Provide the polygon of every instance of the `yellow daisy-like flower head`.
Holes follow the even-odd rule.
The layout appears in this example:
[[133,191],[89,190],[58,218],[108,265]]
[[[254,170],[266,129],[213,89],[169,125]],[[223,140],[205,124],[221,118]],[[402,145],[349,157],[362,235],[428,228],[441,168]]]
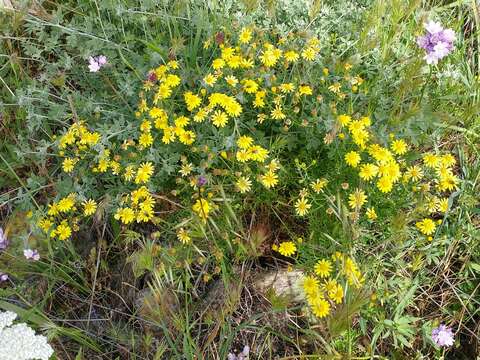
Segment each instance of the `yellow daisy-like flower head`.
[[372,221],[376,219],[377,219],[377,215],[375,209],[372,207],[368,208],[367,207],[366,215],[368,219]]
[[54,231],[54,233],[59,239],[60,240],[66,240],[71,236],[72,232],[71,228],[65,221],[58,225],[57,227]]
[[243,28],[240,33],[239,37],[239,41],[240,43],[245,44],[249,43],[252,37],[252,31],[248,28]]
[[390,178],[384,176],[380,178],[377,183],[377,187],[381,192],[386,193],[390,192],[393,188],[393,183]]
[[243,177],[243,176],[239,178],[236,183],[236,186],[239,192],[243,194],[251,190],[251,184],[252,184],[249,178],[247,177]]
[[310,304],[312,309],[313,314],[319,318],[321,318],[325,317],[329,314],[330,310],[330,303],[326,300],[322,298],[318,297],[314,299],[313,298]]
[[90,199],[84,202],[83,201],[84,210],[84,214],[85,216],[89,216],[95,213],[97,208],[97,204],[94,199]]
[[347,153],[344,158],[346,163],[350,166],[355,167],[357,167],[361,160],[361,158],[358,152],[354,151],[351,151]]
[[191,242],[191,238],[188,232],[188,231],[183,228],[180,228],[177,233],[177,237],[182,243],[183,244],[187,244]]
[[309,204],[307,199],[306,198],[302,196],[296,201],[295,205],[295,209],[296,213],[298,216],[302,216],[306,215],[311,207],[311,204]]
[[135,182],[137,184],[144,183],[148,182],[154,171],[154,167],[152,163],[150,162],[146,162],[141,164],[137,171]]
[[430,235],[434,233],[436,228],[436,224],[435,223],[432,219],[428,218],[424,218],[423,220],[418,222],[415,224],[417,228],[422,234],[426,235]]
[[239,148],[244,149],[248,149],[253,143],[253,139],[249,136],[244,135],[240,137],[239,137],[237,141],[237,144]]
[[279,245],[278,250],[278,251],[281,255],[289,257],[296,253],[296,246],[293,242],[289,241],[285,242],[283,242]]
[[278,182],[278,177],[274,172],[270,171],[268,171],[268,172],[260,177],[260,180],[263,185],[268,189],[273,188]]
[[426,166],[432,168],[436,168],[439,164],[441,160],[441,159],[438,155],[430,153],[424,154],[423,161],[425,165]]
[[73,171],[75,164],[77,161],[76,159],[72,158],[66,158],[63,160],[62,167],[64,172],[69,173]]
[[323,259],[317,262],[314,267],[314,271],[319,277],[324,278],[330,276],[332,269],[332,263],[329,261],[331,260]]
[[366,180],[368,181],[374,178],[378,173],[378,168],[376,165],[372,164],[362,164],[360,167],[359,176],[362,180]]
[[228,117],[226,113],[220,110],[216,110],[218,111],[215,111],[212,117],[212,123],[217,127],[225,127],[228,122]]
[[316,294],[319,290],[319,282],[317,278],[313,276],[305,276],[303,282],[303,288],[304,290],[307,295],[312,295]]
[[401,140],[394,140],[391,145],[391,148],[394,153],[398,155],[402,155],[406,153],[408,149],[408,147],[407,143],[403,140],[399,139]]
[[328,296],[336,303],[339,304],[342,302],[344,294],[344,290],[342,286],[339,284],[337,284],[332,290],[328,292]]
[[348,203],[352,209],[359,209],[365,204],[367,200],[367,196],[366,196],[364,191],[357,188],[353,193],[349,195],[349,199]]

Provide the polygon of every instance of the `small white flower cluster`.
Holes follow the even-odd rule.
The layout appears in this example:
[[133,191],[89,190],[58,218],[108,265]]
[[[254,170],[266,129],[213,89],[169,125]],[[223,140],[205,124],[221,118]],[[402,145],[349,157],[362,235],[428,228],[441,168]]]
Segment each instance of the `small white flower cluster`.
[[35,333],[26,323],[13,324],[13,322],[17,316],[15,313],[7,311],[8,312],[0,312],[0,360],[48,360],[54,352],[52,348],[47,342],[46,337],[39,335],[35,335]]

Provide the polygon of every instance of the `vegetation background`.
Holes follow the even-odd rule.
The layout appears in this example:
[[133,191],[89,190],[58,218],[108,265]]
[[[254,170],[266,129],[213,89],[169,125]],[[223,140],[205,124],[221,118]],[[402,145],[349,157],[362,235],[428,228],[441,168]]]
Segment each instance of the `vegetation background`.
[[[234,0],[219,1],[183,0],[154,0],[3,1],[0,23],[1,38],[0,69],[0,225],[9,232],[10,248],[0,254],[0,269],[11,277],[0,289],[0,308],[17,312],[21,318],[47,333],[59,359],[224,359],[249,344],[252,359],[479,359],[480,264],[479,219],[480,5],[474,0],[376,0],[340,1]],[[259,247],[270,248],[274,237],[285,235],[274,230],[305,226],[294,219],[275,213],[284,211],[283,205],[267,196],[242,208],[233,208],[218,224],[225,233],[235,233],[238,226],[249,231],[251,251],[229,253],[228,244],[217,241],[202,265],[177,264],[175,247],[162,254],[164,267],[157,260],[159,237],[175,235],[173,217],[154,230],[121,232],[108,216],[97,215],[94,222],[65,244],[46,243],[31,233],[27,214],[46,203],[51,194],[71,191],[72,182],[65,178],[58,182],[61,165],[52,149],[55,134],[69,126],[74,119],[84,119],[104,136],[131,134],[140,89],[147,73],[171,54],[179,56],[194,70],[204,74],[206,63],[198,60],[210,56],[202,44],[216,33],[250,24],[285,35],[292,29],[306,30],[320,39],[322,56],[330,63],[348,62],[361,67],[369,94],[361,106],[375,117],[379,133],[400,133],[420,148],[448,150],[457,156],[461,188],[450,196],[453,207],[442,237],[431,243],[419,243],[407,226],[408,214],[397,212],[393,201],[382,204],[390,220],[375,232],[365,232],[353,250],[366,278],[365,293],[349,302],[351,307],[320,323],[304,317],[300,307],[268,290],[266,294],[255,290],[253,274],[270,269],[285,270],[291,262]],[[434,17],[455,30],[459,38],[456,51],[431,74],[415,44],[416,37],[422,33],[422,22]],[[428,333],[437,322],[449,323],[455,331],[456,345],[446,352],[434,347]],[[310,151],[322,152],[323,140],[310,138],[307,148],[294,143],[290,161],[311,162]],[[343,224],[333,226],[329,217],[310,219],[308,231],[340,233]],[[87,68],[88,56],[105,54],[111,66],[92,77]],[[21,253],[28,243],[42,249],[42,261],[27,262]],[[325,151],[321,161],[336,171],[341,170],[339,153]],[[178,159],[166,157],[163,169],[166,175]],[[332,247],[325,242],[318,244],[328,254]],[[279,218],[291,226],[280,227]]]

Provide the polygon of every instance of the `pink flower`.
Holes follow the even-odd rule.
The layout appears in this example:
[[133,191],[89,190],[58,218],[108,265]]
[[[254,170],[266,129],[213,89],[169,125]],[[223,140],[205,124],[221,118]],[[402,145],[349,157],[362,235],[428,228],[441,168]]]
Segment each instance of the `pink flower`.
[[450,53],[454,49],[455,33],[452,29],[444,29],[441,24],[433,21],[424,24],[426,31],[426,35],[417,37],[417,45],[425,50],[426,54],[424,58],[428,64],[436,64]]
[[454,336],[452,330],[448,327],[442,324],[439,327],[432,330],[432,339],[434,343],[441,347],[448,347],[453,345],[454,341]]
[[38,251],[34,249],[35,250],[29,249],[24,249],[23,253],[26,259],[29,260],[38,261],[40,258],[39,252]]
[[106,56],[102,55],[98,55],[100,56],[93,57],[89,57],[89,65],[88,65],[90,73],[91,72],[96,72],[100,70],[102,66],[103,66],[107,63],[107,59]]
[[97,63],[101,66],[105,65],[107,63],[107,59],[106,56],[103,55],[99,55],[97,58]]

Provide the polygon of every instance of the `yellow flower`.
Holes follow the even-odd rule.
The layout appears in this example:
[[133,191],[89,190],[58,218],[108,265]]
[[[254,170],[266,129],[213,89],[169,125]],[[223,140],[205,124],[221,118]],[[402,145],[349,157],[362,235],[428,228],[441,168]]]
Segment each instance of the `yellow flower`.
[[171,87],[175,87],[179,85],[181,81],[180,77],[176,75],[172,74],[169,74],[166,78],[164,82],[166,86]]
[[330,303],[324,299],[319,297],[318,297],[314,299],[313,298],[311,303],[310,303],[312,310],[313,314],[319,318],[322,318],[328,315],[330,311]]
[[207,74],[203,79],[206,85],[211,86],[212,86],[216,83],[217,79],[214,75],[210,74]]
[[405,175],[407,180],[410,179],[414,181],[416,181],[420,180],[423,176],[423,171],[419,166],[415,165],[411,166],[412,167],[407,168]]
[[257,91],[255,95],[255,99],[253,102],[254,107],[257,108],[261,108],[265,106],[265,103],[264,99],[266,95],[266,91]]
[[132,208],[127,207],[123,208],[118,208],[114,216],[115,220],[119,220],[124,224],[128,224],[134,221],[135,219],[135,213]]
[[237,145],[242,149],[247,149],[252,145],[253,141],[253,139],[249,136],[244,136],[246,135],[242,136],[237,140]]
[[447,167],[450,167],[456,164],[456,160],[453,155],[449,154],[446,154],[442,156],[440,160],[441,164]]
[[316,51],[311,47],[307,47],[309,48],[304,49],[301,54],[304,59],[308,61],[312,61],[315,59]]
[[276,170],[280,169],[280,164],[278,160],[277,159],[273,159],[267,166],[267,169],[270,171],[278,171]]
[[296,201],[295,206],[295,210],[297,215],[302,216],[306,215],[311,207],[311,204],[309,204],[306,198],[302,196],[301,198]]
[[324,278],[329,277],[332,270],[332,265],[330,261],[326,259],[322,259],[317,262],[314,267],[314,271],[319,277]]
[[351,151],[347,153],[344,158],[346,163],[350,166],[355,167],[357,167],[361,160],[361,156],[357,153],[359,152]]
[[319,284],[318,279],[312,276],[305,276],[303,282],[303,288],[306,294],[309,295],[315,295],[319,290]]
[[358,268],[358,267],[352,259],[348,257],[347,256],[344,260],[343,268],[342,270],[346,277],[349,284],[354,286],[358,288],[361,286],[364,281],[364,279],[361,273]]
[[322,189],[328,184],[328,180],[324,179],[326,178],[322,178],[316,180],[310,184],[314,192],[318,194],[319,193],[324,190]]
[[208,218],[210,210],[210,205],[206,199],[200,198],[202,199],[197,199],[193,206],[192,205],[192,210],[201,218],[205,221]]
[[289,256],[293,255],[296,251],[296,246],[293,242],[289,241],[285,242],[283,242],[279,245],[278,250],[279,253],[284,256]]
[[167,65],[169,68],[175,70],[179,68],[179,65],[177,61],[176,60],[172,60],[168,62]]
[[146,148],[152,145],[153,143],[153,139],[152,135],[148,132],[146,133],[142,133],[139,138],[139,145],[144,148]]
[[266,67],[271,67],[275,65],[278,59],[276,52],[272,49],[267,50],[263,51],[259,58],[263,65],[268,66]]
[[431,153],[424,154],[423,161],[426,167],[434,168],[438,166],[440,162],[440,157],[436,155]]
[[269,189],[275,186],[278,182],[278,177],[274,172],[270,171],[260,177],[260,179],[263,185],[268,189]]
[[438,210],[443,213],[446,213],[448,211],[449,205],[449,199],[447,198],[441,198],[438,204]]
[[313,93],[312,88],[310,86],[306,85],[303,85],[299,86],[299,92],[298,90],[299,95],[312,95]]
[[362,164],[360,167],[359,177],[364,180],[370,180],[374,178],[378,173],[378,168],[376,165],[372,164]]
[[226,113],[220,110],[216,110],[218,111],[215,111],[212,117],[212,123],[217,127],[224,127],[228,122],[228,117]]
[[149,120],[144,120],[141,124],[140,126],[140,130],[143,132],[150,132],[152,126],[150,121]]
[[284,56],[285,60],[289,63],[294,63],[299,60],[299,54],[292,50],[289,51],[285,52]]
[[390,178],[384,176],[379,179],[377,183],[377,187],[381,192],[386,193],[390,192],[391,191],[393,187],[393,183]]
[[180,228],[177,233],[177,237],[183,244],[187,244],[191,242],[191,238],[188,232],[184,228]]
[[201,103],[201,99],[198,95],[194,94],[190,91],[189,91],[185,93],[184,94],[184,99],[187,106],[188,111],[192,111],[199,106],[200,106]]
[[227,62],[229,67],[233,69],[236,69],[240,67],[242,63],[242,57],[239,55],[235,55],[229,58]]
[[84,214],[85,216],[89,216],[95,213],[97,208],[97,204],[94,199],[90,199],[88,200],[83,202],[84,210]]
[[195,140],[196,136],[194,132],[189,130],[190,131],[185,131],[180,134],[179,137],[179,141],[184,144],[187,145],[191,145]]
[[424,218],[423,220],[418,222],[415,224],[417,228],[422,234],[426,235],[430,235],[434,233],[436,228],[436,224],[435,223],[432,219],[428,218]]
[[53,223],[49,218],[44,218],[39,221],[37,225],[38,225],[46,234],[51,227],[52,227]]
[[[337,286],[337,281],[334,279],[327,279],[323,285],[322,283],[322,288],[327,292],[331,292],[335,290]],[[335,259],[335,255],[331,255],[333,256],[331,257]]]
[[135,171],[133,166],[130,165],[125,168],[124,179],[127,181],[131,181],[133,178],[135,174]]
[[259,86],[258,85],[255,81],[250,79],[247,79],[242,81],[243,83],[243,88],[246,93],[256,93],[258,89]]
[[406,153],[408,149],[407,143],[403,140],[399,139],[401,140],[396,140],[392,142],[391,147],[392,151],[396,154],[398,155],[402,155]]
[[457,188],[458,188],[458,184],[460,181],[457,176],[454,175],[450,173],[448,173],[441,177],[439,182],[437,186],[440,191],[451,191]]
[[262,146],[256,145],[252,145],[254,146],[249,147],[247,151],[249,160],[253,160],[259,162],[264,162],[268,156],[268,150],[261,147]]
[[367,209],[366,214],[368,219],[373,221],[373,220],[377,219],[377,215],[375,209],[372,207],[368,208]]
[[235,48],[229,47],[223,47],[221,51],[221,56],[224,60],[228,60],[233,56],[235,55]]
[[343,294],[344,290],[342,286],[339,284],[337,284],[332,290],[328,292],[328,296],[336,303],[339,304],[342,302],[343,298]]
[[212,62],[212,67],[216,70],[222,69],[225,65],[225,63],[224,59],[218,58]]
[[235,87],[237,83],[238,85],[238,80],[235,76],[231,75],[226,77],[225,78],[225,82],[226,80],[227,84],[233,87]]
[[79,160],[71,158],[66,158],[63,160],[62,167],[64,172],[69,173],[73,171],[75,163]]
[[[70,194],[70,195],[60,200],[57,205],[58,212],[65,213],[66,213],[73,209],[75,204],[75,194]],[[54,214],[48,214],[51,215],[56,215]]]
[[344,114],[337,116],[337,119],[341,125],[343,127],[348,126],[352,120],[350,116],[345,114]]
[[286,118],[286,116],[282,111],[282,107],[277,105],[271,112],[271,115],[272,119],[277,120],[282,120]]
[[62,241],[67,239],[71,236],[72,232],[70,227],[65,221],[58,225],[57,227],[54,231],[54,234]]
[[136,184],[148,182],[150,178],[154,171],[154,167],[151,162],[146,162],[141,164],[137,171],[135,182]]
[[352,209],[359,209],[365,204],[367,200],[367,196],[366,196],[364,191],[357,188],[354,193],[350,194],[349,197],[349,204]]
[[245,162],[249,160],[250,159],[249,154],[247,151],[248,150],[241,150],[236,153],[236,159],[240,162]]
[[193,168],[193,164],[191,163],[186,163],[182,164],[180,171],[179,171],[182,176],[187,176],[192,172]]
[[247,28],[243,28],[240,33],[239,38],[239,42],[243,44],[246,44],[251,40],[252,36],[252,32],[251,30]]
[[236,183],[236,186],[239,192],[243,194],[251,190],[251,182],[249,178],[247,177],[243,177],[243,176],[239,178]]
[[284,93],[292,93],[295,88],[294,84],[292,83],[284,83],[279,86],[281,92]]

